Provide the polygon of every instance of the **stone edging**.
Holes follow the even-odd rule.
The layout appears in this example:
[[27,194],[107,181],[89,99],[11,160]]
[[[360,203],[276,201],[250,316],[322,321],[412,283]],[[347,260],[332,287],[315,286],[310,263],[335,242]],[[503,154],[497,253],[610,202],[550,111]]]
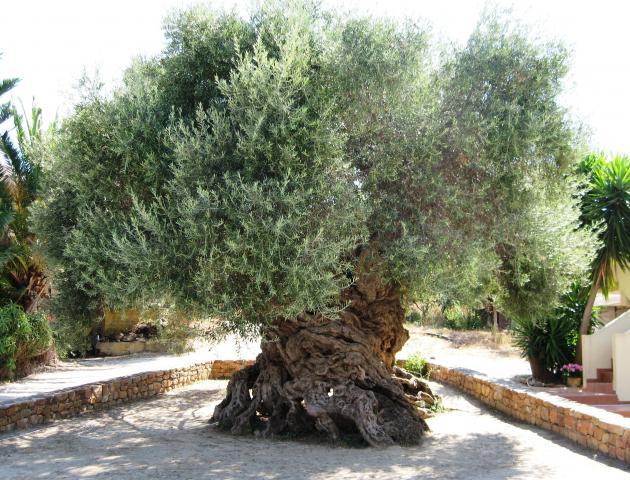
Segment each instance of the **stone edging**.
[[598,408],[568,400],[542,391],[535,391],[513,382],[492,380],[485,376],[471,370],[450,368],[428,362],[431,380],[449,384],[468,393],[487,405],[517,419],[560,434],[579,444],[630,464],[630,419]]
[[87,412],[107,409],[125,402],[152,397],[182,386],[209,379],[227,379],[233,373],[243,367],[255,363],[252,361],[242,360],[224,361],[216,360],[168,370],[145,372],[52,392],[40,396],[30,397],[0,404],[0,432],[6,432],[41,424],[55,419],[72,417]]
[[[485,376],[471,370],[450,368],[438,364],[428,363],[431,379],[454,386],[468,393],[487,405],[520,420],[560,434],[582,445],[623,461],[630,463],[630,419],[593,407],[575,402],[541,391],[534,391],[512,382],[492,380]],[[0,405],[0,433],[36,425],[56,419],[70,417],[88,412],[107,409],[130,401],[152,397],[182,386],[209,379],[227,379],[236,371],[255,362],[248,360],[221,361],[217,360],[169,370],[146,372],[53,392],[44,396],[22,399]]]

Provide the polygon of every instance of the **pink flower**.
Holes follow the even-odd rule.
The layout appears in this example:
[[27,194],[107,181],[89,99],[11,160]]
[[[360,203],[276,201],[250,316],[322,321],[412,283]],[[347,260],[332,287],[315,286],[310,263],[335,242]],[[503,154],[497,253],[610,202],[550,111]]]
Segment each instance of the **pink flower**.
[[561,367],[560,371],[563,372],[568,373],[572,373],[583,372],[583,367],[579,364],[566,364]]

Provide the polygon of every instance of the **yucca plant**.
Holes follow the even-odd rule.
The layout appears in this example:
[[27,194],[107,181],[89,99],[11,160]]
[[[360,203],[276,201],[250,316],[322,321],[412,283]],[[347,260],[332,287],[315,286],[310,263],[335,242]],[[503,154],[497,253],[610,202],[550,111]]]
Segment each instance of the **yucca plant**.
[[571,337],[573,330],[572,322],[560,317],[551,317],[543,320],[531,319],[522,319],[515,323],[513,331],[515,346],[521,351],[522,355],[530,361],[533,376],[537,379],[544,381],[559,380],[559,367],[570,361],[571,354],[567,339]]
[[[537,379],[545,381],[556,381],[560,379],[562,365],[573,362],[576,356],[581,320],[588,298],[588,287],[584,287],[576,281],[561,298],[559,306],[554,310],[553,314],[544,319],[522,318],[513,323],[513,333],[515,346],[520,350],[522,355],[530,361],[533,376]],[[589,325],[589,332],[599,324],[598,309],[592,309]]]
[[[581,163],[580,170],[588,176],[587,190],[582,199],[582,221],[585,228],[597,229],[600,246],[592,266],[592,283],[588,300],[582,318],[580,334],[588,333],[593,306],[597,294],[600,289],[605,296],[615,287],[614,271],[616,266],[624,270],[630,266],[630,157],[623,155],[617,155],[609,161],[604,154],[594,155],[585,158]],[[578,349],[578,360],[581,360],[581,349]]]

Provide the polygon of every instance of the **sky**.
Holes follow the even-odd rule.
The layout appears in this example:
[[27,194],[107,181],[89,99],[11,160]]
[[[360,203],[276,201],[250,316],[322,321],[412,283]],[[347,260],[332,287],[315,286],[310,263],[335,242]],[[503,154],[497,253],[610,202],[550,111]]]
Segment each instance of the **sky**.
[[[19,77],[22,82],[10,93],[13,100],[22,100],[28,109],[33,98],[44,111],[44,120],[49,121],[56,115],[63,117],[71,112],[77,84],[84,72],[92,76],[96,71],[109,89],[119,82],[125,67],[138,55],[151,56],[159,53],[164,46],[161,21],[172,10],[201,2],[184,0],[0,0],[3,21],[0,30],[0,78]],[[490,4],[502,8],[512,8],[511,15],[530,26],[542,38],[561,40],[572,52],[571,68],[562,101],[575,118],[587,125],[591,132],[591,148],[599,150],[630,153],[630,132],[628,118],[630,114],[630,60],[627,24],[630,19],[630,3],[623,0],[521,0],[517,2],[496,0]],[[379,16],[411,17],[430,23],[437,38],[463,45],[488,2],[472,0],[323,0],[326,5]],[[251,0],[213,0],[207,4],[244,12],[252,4]]]

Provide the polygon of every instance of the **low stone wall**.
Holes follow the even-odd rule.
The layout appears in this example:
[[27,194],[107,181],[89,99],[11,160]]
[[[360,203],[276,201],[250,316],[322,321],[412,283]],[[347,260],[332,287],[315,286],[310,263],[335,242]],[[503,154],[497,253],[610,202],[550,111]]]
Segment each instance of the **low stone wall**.
[[216,361],[197,364],[175,369],[142,373],[58,391],[43,396],[20,399],[13,402],[0,404],[0,433],[28,427],[61,418],[66,418],[93,411],[105,409],[130,401],[152,397],[189,384],[204,380],[229,378],[232,373],[245,366],[253,363],[253,361],[237,360],[233,361]]
[[157,342],[133,341],[126,342],[120,341],[122,342],[98,342],[96,345],[96,349],[101,356],[121,356],[146,352],[157,353],[164,353],[166,350],[165,346]]
[[[489,406],[520,420],[560,434],[582,445],[623,461],[630,463],[630,419],[593,407],[575,402],[540,391],[536,391],[510,382],[499,382],[472,371],[445,367],[440,365],[428,363],[432,380],[452,385],[470,394]],[[255,362],[243,360],[205,362],[171,370],[147,372],[54,392],[44,397],[21,399],[11,403],[0,404],[0,433],[36,425],[60,418],[66,418],[119,405],[125,402],[152,397],[195,382],[211,379],[227,379],[236,371]]]
[[454,369],[435,364],[429,364],[431,380],[449,384],[470,394],[489,406],[520,420],[560,434],[586,447],[596,450],[611,457],[630,463],[630,420],[607,411],[575,402],[541,391],[536,391],[514,383],[491,380],[481,374],[463,369]]

